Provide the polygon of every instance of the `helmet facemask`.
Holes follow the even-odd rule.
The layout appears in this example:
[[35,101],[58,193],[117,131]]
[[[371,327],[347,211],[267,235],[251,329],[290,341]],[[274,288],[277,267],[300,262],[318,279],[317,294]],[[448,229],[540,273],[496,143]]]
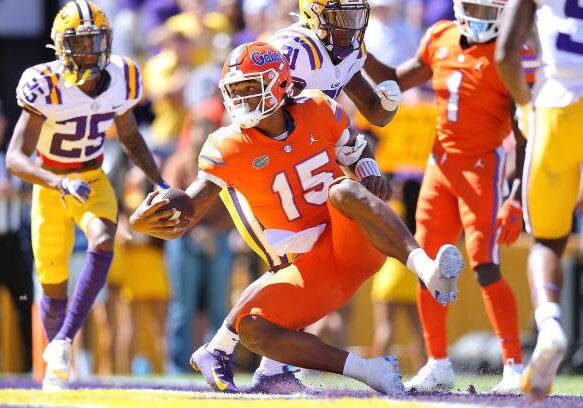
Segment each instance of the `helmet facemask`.
[[477,43],[485,43],[497,37],[499,27],[502,17],[505,5],[505,1],[499,0],[454,0],[454,10],[458,26],[463,35],[467,37],[470,41]]
[[[234,123],[241,128],[250,128],[254,127],[263,119],[267,117],[283,105],[285,99],[277,100],[272,90],[278,79],[278,73],[272,68],[265,71],[245,74],[238,70],[228,74],[219,82],[219,87],[222,93],[226,109]],[[255,93],[247,95],[237,95],[234,89],[233,85],[251,81],[257,83],[259,91]],[[251,110],[251,99],[259,97],[261,98],[253,110]]]
[[[65,82],[69,85],[82,85],[86,81],[95,77],[107,66],[111,52],[111,40],[112,42],[111,30],[103,28],[99,30],[93,26],[81,26],[78,30],[68,29],[63,33],[56,33],[54,38],[58,55],[66,70],[64,76]],[[88,62],[83,60],[88,58]]]
[[352,52],[360,47],[364,38],[364,34],[367,26],[370,10],[368,3],[350,4],[343,4],[339,2],[337,3],[327,4],[320,16],[320,26],[327,34],[323,41],[331,56],[342,59],[346,57]]

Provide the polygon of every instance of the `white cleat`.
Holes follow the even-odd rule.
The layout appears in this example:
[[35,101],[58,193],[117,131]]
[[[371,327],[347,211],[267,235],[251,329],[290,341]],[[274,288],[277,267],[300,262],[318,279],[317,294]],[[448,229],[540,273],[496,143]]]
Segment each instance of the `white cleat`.
[[425,285],[432,295],[442,306],[446,306],[457,299],[457,281],[464,266],[464,262],[463,257],[459,250],[453,245],[447,244],[440,247],[434,262],[434,269],[428,273],[422,273],[421,277]]
[[47,364],[45,375],[43,379],[42,386],[43,391],[53,392],[54,391],[60,391],[68,389],[69,383],[71,352],[71,339],[67,339],[61,340],[54,340],[49,343],[45,349],[42,356],[43,359]]
[[370,359],[368,360],[369,366],[373,375],[370,375],[366,382],[372,389],[386,395],[404,395],[406,392],[403,383],[397,358],[393,356],[385,356]]
[[444,392],[449,391],[454,387],[455,375],[451,362],[449,358],[437,359],[429,358],[429,359],[425,366],[421,368],[417,375],[407,382],[405,384],[405,389],[410,392]]
[[538,336],[536,346],[530,361],[527,366],[522,376],[521,387],[522,391],[530,400],[539,401],[543,399],[550,393],[553,381],[556,375],[558,367],[565,354],[567,346],[567,340],[561,327],[558,321],[554,319],[549,319],[544,322]]
[[491,393],[501,395],[514,394],[520,394],[521,392],[520,387],[522,374],[524,370],[523,364],[515,364],[513,359],[508,359],[504,366],[503,373],[503,377],[501,381],[496,386],[492,388]]

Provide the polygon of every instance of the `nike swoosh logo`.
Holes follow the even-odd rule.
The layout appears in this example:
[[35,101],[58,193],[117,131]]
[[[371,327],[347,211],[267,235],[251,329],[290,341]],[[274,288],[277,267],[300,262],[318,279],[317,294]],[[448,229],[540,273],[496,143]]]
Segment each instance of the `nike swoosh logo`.
[[217,387],[220,391],[224,391],[229,385],[228,383],[222,382],[220,378],[217,375],[215,371],[214,367],[212,367],[211,370],[213,377],[214,380]]
[[61,370],[50,369],[51,373],[55,374],[57,376],[63,380],[68,380],[68,374],[65,372]]

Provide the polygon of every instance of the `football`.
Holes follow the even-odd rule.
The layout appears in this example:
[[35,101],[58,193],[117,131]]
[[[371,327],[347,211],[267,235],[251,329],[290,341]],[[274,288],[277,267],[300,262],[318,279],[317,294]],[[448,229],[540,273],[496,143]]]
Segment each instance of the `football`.
[[173,208],[180,212],[179,218],[183,220],[187,218],[192,218],[194,213],[194,209],[192,205],[192,200],[183,190],[176,188],[170,188],[161,191],[152,201],[151,203],[154,204],[161,201],[161,200],[168,199],[170,202],[157,211],[162,211],[168,209]]

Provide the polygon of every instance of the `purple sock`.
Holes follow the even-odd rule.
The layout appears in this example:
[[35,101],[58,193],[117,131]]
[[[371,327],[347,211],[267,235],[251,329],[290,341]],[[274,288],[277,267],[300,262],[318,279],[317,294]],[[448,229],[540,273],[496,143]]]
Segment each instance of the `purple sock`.
[[87,252],[87,257],[83,268],[80,274],[62,327],[55,338],[61,340],[67,338],[73,339],[75,335],[84,323],[93,304],[99,292],[104,286],[106,282],[113,255],[113,251],[108,251],[96,249],[89,249]]
[[68,299],[54,299],[44,294],[43,293],[40,303],[40,316],[45,332],[47,338],[49,342],[52,341],[62,326],[65,318]]

